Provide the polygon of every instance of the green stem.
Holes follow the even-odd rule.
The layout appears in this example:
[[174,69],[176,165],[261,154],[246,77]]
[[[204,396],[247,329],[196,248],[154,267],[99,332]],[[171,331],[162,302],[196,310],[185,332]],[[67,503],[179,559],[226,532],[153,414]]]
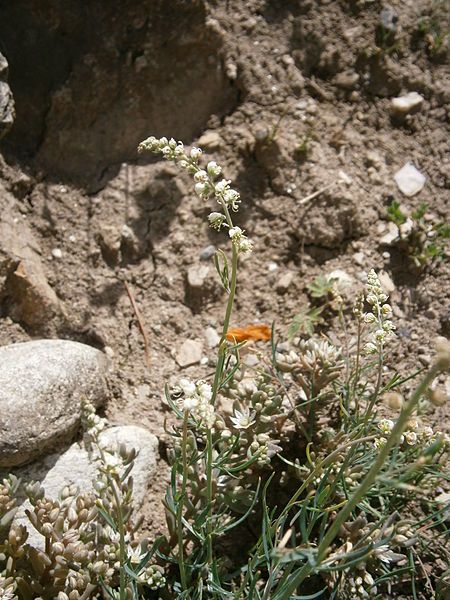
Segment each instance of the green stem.
[[187,480],[187,443],[188,421],[188,412],[184,412],[182,435],[182,481],[181,494],[177,506],[177,527],[178,549],[178,562],[179,566],[182,589],[187,590],[187,582],[184,558],[183,539],[183,522],[182,524],[183,509],[186,492]]
[[126,557],[125,538],[125,534],[123,518],[122,505],[118,490],[116,481],[112,477],[108,476],[116,504],[117,516],[117,525],[119,533],[119,550],[120,572],[120,600],[126,600],[127,596],[126,591],[126,576],[125,567]]
[[377,458],[359,487],[344,507],[338,514],[325,535],[317,550],[316,566],[306,563],[296,576],[293,577],[288,588],[278,600],[283,600],[289,598],[299,585],[318,567],[325,557],[329,550],[332,543],[343,525],[359,502],[363,499],[370,488],[371,488],[389,455],[390,451],[398,442],[402,433],[406,426],[407,422],[413,413],[421,397],[439,372],[439,365],[433,365],[428,373],[416,389],[408,402],[404,407],[386,443],[382,448]]
[[207,491],[207,504],[208,508],[207,525],[207,561],[208,565],[212,565],[213,561],[213,550],[212,546],[213,530],[212,516],[213,508],[213,485],[212,466],[213,452],[212,434],[210,429],[207,430],[207,460],[206,469]]
[[369,404],[366,410],[364,421],[364,427],[367,427],[370,418],[373,412],[374,405],[378,398],[381,387],[383,371],[383,347],[381,347],[379,351],[378,367],[377,374],[377,380],[376,385]]
[[229,328],[234,301],[236,292],[237,282],[238,252],[235,243],[232,246],[232,265],[230,285],[230,292],[228,298],[221,339],[219,345],[218,358],[213,385],[213,394],[211,402],[215,405],[216,398],[219,390],[219,386],[222,375],[226,357],[226,335]]
[[359,380],[360,364],[361,342],[361,336],[362,330],[361,321],[359,317],[358,320],[357,341],[356,356],[356,360],[354,377],[353,390],[353,394],[355,405],[355,414],[358,419],[359,413],[359,400],[357,392],[357,385]]

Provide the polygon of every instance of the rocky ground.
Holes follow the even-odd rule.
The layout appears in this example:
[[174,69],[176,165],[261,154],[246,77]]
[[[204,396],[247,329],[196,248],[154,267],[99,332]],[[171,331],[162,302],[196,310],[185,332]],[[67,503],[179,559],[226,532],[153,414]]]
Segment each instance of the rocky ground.
[[[94,0],[87,11],[75,0],[65,3],[63,11],[49,3],[39,8],[32,0],[11,3],[0,2],[0,50],[9,63],[0,60],[0,151],[0,345],[45,337],[71,339],[102,349],[112,362],[111,395],[105,411],[112,424],[141,425],[160,437],[160,463],[146,506],[147,528],[153,533],[164,526],[160,500],[166,479],[163,387],[183,374],[207,376],[211,372],[223,311],[223,297],[211,259],[215,248],[227,248],[226,237],[208,229],[206,217],[210,209],[192,193],[191,182],[168,163],[137,155],[136,145],[149,134],[170,136],[203,147],[208,157],[217,161],[243,197],[238,222],[255,242],[255,253],[242,261],[234,325],[274,322],[282,338],[293,318],[308,302],[307,287],[318,275],[342,270],[350,283],[347,294],[353,298],[371,267],[380,272],[393,304],[398,334],[391,363],[401,372],[429,363],[435,335],[450,335],[449,272],[445,259],[416,270],[393,239],[386,208],[396,199],[408,216],[426,201],[428,223],[448,221],[448,162],[446,130],[450,92],[445,59],[448,46],[445,3],[437,1],[353,1],[197,0],[192,2],[124,0],[118,17],[113,6]],[[144,324],[149,344],[148,362],[133,300]],[[405,178],[397,173],[410,162]]]

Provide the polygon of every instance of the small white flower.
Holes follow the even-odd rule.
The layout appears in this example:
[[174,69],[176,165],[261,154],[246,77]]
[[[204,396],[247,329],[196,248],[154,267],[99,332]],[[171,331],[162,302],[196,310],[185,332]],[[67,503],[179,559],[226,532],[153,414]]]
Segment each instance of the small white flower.
[[229,237],[234,241],[239,239],[243,234],[243,232],[241,228],[236,226],[229,229]]
[[421,435],[426,439],[433,437],[434,433],[432,428],[430,426],[426,426],[420,431]]
[[384,437],[379,437],[381,438],[376,438],[373,443],[374,447],[377,449],[384,447],[387,442],[387,439]]
[[132,548],[128,545],[127,550],[128,558],[131,564],[136,565],[138,565],[141,561],[144,555],[145,554],[142,554],[140,546],[136,547],[137,548]]
[[223,200],[227,206],[231,206],[231,207],[235,212],[236,210],[237,212],[240,201],[240,195],[236,190],[232,189],[228,189],[224,192],[223,196]]
[[203,400],[207,402],[210,402],[212,398],[212,386],[204,381],[201,380],[197,382],[197,389],[198,393],[202,399]]
[[195,394],[196,390],[196,386],[194,382],[193,381],[186,378],[182,378],[179,382],[179,386],[182,390],[186,397],[187,396],[191,396]]
[[202,182],[204,183],[208,181],[208,176],[207,172],[203,170],[198,170],[194,175],[194,180],[197,182]]
[[190,156],[193,160],[197,160],[201,155],[202,154],[202,150],[200,148],[196,147],[192,147],[190,152]]
[[374,323],[376,320],[376,318],[374,314],[372,313],[366,313],[364,316],[364,322],[367,323]]
[[389,304],[385,304],[381,307],[381,311],[383,315],[387,316],[391,314],[392,313],[392,309],[390,305]]
[[245,407],[242,412],[236,409],[234,411],[234,416],[229,418],[236,429],[247,429],[252,426],[255,422],[255,418],[256,414],[254,411],[250,413],[250,409],[247,407]]
[[411,431],[408,431],[404,433],[404,437],[407,444],[410,445],[415,445],[417,442],[417,435],[415,432]]
[[396,329],[395,325],[390,320],[386,320],[383,324],[383,329],[387,332],[391,332]]
[[199,401],[195,396],[191,396],[193,397],[187,397],[183,399],[182,403],[182,407],[184,411],[190,412],[194,410],[198,407]]
[[374,553],[376,557],[380,560],[385,563],[389,563],[397,557],[400,556],[396,554],[389,548],[388,544],[382,544],[374,550]]
[[364,352],[367,354],[373,354],[377,352],[377,346],[371,342],[368,342],[364,347]]
[[251,252],[253,249],[253,242],[249,239],[245,237],[242,237],[239,242],[239,248],[240,252],[244,253]]
[[219,195],[223,194],[229,187],[230,182],[231,184],[231,180],[230,180],[223,179],[221,180],[215,184],[215,187],[216,195]]
[[122,466],[122,460],[117,454],[109,452],[105,452],[103,456],[103,461],[106,467],[111,470],[116,470],[120,467]]
[[194,188],[197,195],[202,198],[207,198],[210,192],[210,188],[208,184],[209,183],[199,182],[195,184]]
[[212,212],[208,217],[211,226],[216,229],[219,230],[224,223],[226,219],[225,215],[222,214],[217,212]]
[[419,427],[419,421],[415,418],[411,418],[407,423],[407,427],[411,430],[416,431]]
[[394,426],[394,424],[392,420],[388,419],[383,419],[378,423],[378,427],[382,433],[387,434],[389,434],[392,430]]
[[215,177],[219,175],[222,171],[221,167],[214,161],[210,161],[207,165],[207,171],[210,176]]

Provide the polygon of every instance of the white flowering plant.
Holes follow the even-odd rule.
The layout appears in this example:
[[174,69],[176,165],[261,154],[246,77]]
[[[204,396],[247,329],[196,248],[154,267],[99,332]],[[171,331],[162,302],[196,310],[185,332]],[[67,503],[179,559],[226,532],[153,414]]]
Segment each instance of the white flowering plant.
[[[442,473],[449,447],[448,437],[435,431],[418,416],[419,401],[443,367],[447,345],[394,420],[382,415],[382,398],[396,392],[410,378],[386,377],[386,354],[395,334],[392,311],[375,271],[368,273],[366,294],[358,298],[354,308],[355,341],[338,347],[323,337],[278,343],[272,338],[271,355],[251,369],[240,362],[241,344],[227,340],[236,290],[239,255],[254,249],[244,231],[233,223],[232,216],[242,201],[214,160],[201,167],[202,150],[194,148],[188,152],[180,141],[150,137],[140,145],[140,150],[158,153],[192,175],[196,194],[203,200],[215,199],[220,209],[209,214],[208,223],[218,231],[226,229],[231,242],[231,262],[221,250],[214,259],[228,297],[214,377],[211,382],[181,379],[177,387],[166,391],[167,401],[181,424],[173,428],[172,477],[165,501],[169,534],[159,543],[158,557],[168,565],[166,597],[256,599],[374,597],[403,583],[405,574],[417,574],[415,557],[424,532],[442,528],[444,509],[433,497],[433,490],[443,478]],[[428,503],[418,527],[401,507],[418,505],[419,499]],[[341,323],[345,320],[343,299],[334,298]],[[236,557],[236,543],[241,550]]]
[[[18,483],[13,477],[0,484],[0,597],[15,600],[37,598],[71,600],[102,597],[123,600],[146,598],[197,600],[254,600],[394,598],[399,593],[412,598],[437,597],[449,584],[449,573],[442,567],[431,574],[422,567],[432,551],[445,565],[449,557],[443,541],[448,532],[446,521],[450,504],[444,490],[450,477],[446,469],[450,444],[448,436],[430,427],[426,412],[433,403],[442,405],[442,395],[435,383],[440,373],[450,370],[450,342],[441,339],[434,362],[427,371],[404,376],[393,371],[388,359],[395,332],[391,306],[375,271],[368,272],[366,292],[358,296],[352,310],[333,292],[341,329],[332,339],[311,335],[279,342],[272,327],[270,351],[259,351],[259,362],[252,367],[240,360],[245,342],[229,334],[237,285],[239,257],[254,250],[245,232],[232,221],[242,199],[214,160],[202,167],[202,150],[195,147],[188,151],[180,141],[151,137],[140,144],[139,151],[157,153],[191,176],[197,198],[217,203],[207,219],[213,229],[227,234],[232,257],[219,250],[213,258],[227,298],[215,369],[210,379],[181,379],[164,393],[173,415],[168,432],[173,442],[168,452],[171,468],[170,482],[164,498],[168,530],[150,546],[138,540],[132,514],[133,485],[130,475],[135,453],[126,449],[105,447],[99,441],[104,422],[87,403],[83,410],[86,440],[99,465],[94,494],[79,494],[75,489],[63,489],[60,501],[48,500],[38,485],[26,488],[33,510],[27,514],[32,525],[47,539],[44,552],[28,546],[26,530],[13,524]],[[416,388],[406,390],[416,377]]]

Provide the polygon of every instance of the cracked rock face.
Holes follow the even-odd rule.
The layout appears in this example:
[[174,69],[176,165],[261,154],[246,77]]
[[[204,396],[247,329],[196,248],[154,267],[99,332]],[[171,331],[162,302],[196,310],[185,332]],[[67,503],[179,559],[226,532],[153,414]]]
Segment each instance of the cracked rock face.
[[79,427],[81,412],[81,401],[86,398],[97,407],[106,400],[108,393],[106,381],[107,361],[103,353],[87,345],[65,340],[39,340],[0,347],[0,363],[2,367],[0,373],[0,467],[10,467],[24,464],[49,451],[59,444],[69,442]]
[[67,315],[63,304],[47,281],[41,258],[42,254],[40,246],[31,230],[20,216],[18,204],[6,190],[0,181],[0,304],[2,313],[29,327],[31,331],[45,335],[51,334],[53,325],[57,327],[66,321]]
[[221,57],[222,37],[208,20],[204,1],[122,0],[119,13],[116,4],[95,0],[87,5],[76,0],[68,0],[63,3],[37,3],[33,0],[20,0],[0,5],[0,36],[10,63],[10,83],[20,116],[7,142],[12,153],[34,158],[37,165],[63,178],[97,189],[119,169],[122,162],[137,158],[136,144],[151,133],[162,135],[167,132],[180,139],[189,140],[203,129],[211,114],[224,115],[235,104],[237,93],[223,69]]
[[8,73],[8,63],[5,57],[0,52],[0,139],[8,132],[13,124],[15,116],[14,99],[10,88],[7,81]]

